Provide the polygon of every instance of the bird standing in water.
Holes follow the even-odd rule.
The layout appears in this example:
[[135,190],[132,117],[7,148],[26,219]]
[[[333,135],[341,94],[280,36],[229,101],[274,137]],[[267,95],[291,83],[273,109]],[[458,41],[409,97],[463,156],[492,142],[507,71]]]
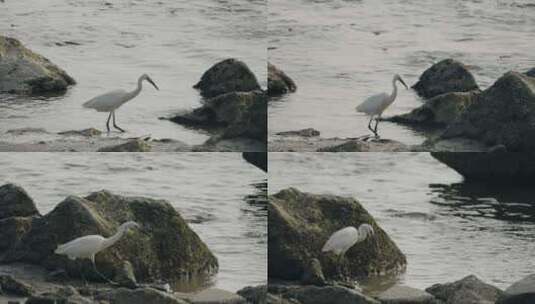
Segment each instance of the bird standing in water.
[[[368,129],[372,131],[377,138],[378,136],[378,131],[377,131],[379,120],[382,114],[395,100],[397,96],[397,87],[396,82],[399,81],[408,89],[408,87],[403,80],[400,75],[396,74],[393,78],[392,82],[393,90],[391,94],[383,93],[378,94],[368,97],[366,100],[356,107],[357,112],[361,112],[367,114],[370,118],[368,125]],[[374,118],[376,123],[373,129],[371,125]]]
[[[110,283],[114,284],[114,282],[108,279],[97,270],[95,262],[95,255],[99,252],[113,245],[122,238],[127,230],[134,227],[139,228],[140,225],[132,221],[128,221],[119,226],[118,231],[113,236],[106,238],[100,235],[89,235],[77,238],[71,241],[61,245],[59,245],[55,251],[55,254],[61,255],[65,255],[72,260],[88,258],[91,260],[94,269],[96,273]],[[83,278],[83,275],[81,271],[80,272]]]
[[110,112],[106,124],[108,133],[110,132],[109,123],[112,116],[113,116],[113,127],[117,129],[122,132],[125,132],[125,130],[116,125],[115,110],[117,109],[125,103],[136,97],[140,92],[142,88],[142,82],[145,80],[152,84],[157,90],[159,90],[158,86],[154,82],[147,74],[142,74],[139,78],[137,82],[137,88],[130,92],[121,89],[112,91],[109,92],[96,97],[84,103],[83,107],[97,110],[99,112]]

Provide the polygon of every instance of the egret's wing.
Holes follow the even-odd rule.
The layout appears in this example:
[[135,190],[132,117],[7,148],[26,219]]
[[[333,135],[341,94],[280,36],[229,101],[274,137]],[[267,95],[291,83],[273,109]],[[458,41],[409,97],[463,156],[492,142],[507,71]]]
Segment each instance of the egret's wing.
[[61,245],[59,245],[55,251],[56,254],[63,254],[71,256],[78,256],[83,253],[87,252],[93,248],[97,249],[100,245],[104,239],[101,235],[87,235],[73,240]]
[[381,93],[368,97],[366,100],[356,107],[357,112],[362,112],[371,115],[378,113],[382,106],[384,101],[387,99],[388,95],[385,93]]
[[109,112],[115,109],[123,103],[125,99],[128,92],[119,88],[118,90],[111,91],[93,98],[83,104],[83,107],[95,109],[100,112]]
[[347,227],[333,233],[322,248],[322,252],[334,251],[337,255],[344,251],[344,249],[348,248],[355,244],[358,239],[358,231],[353,227]]

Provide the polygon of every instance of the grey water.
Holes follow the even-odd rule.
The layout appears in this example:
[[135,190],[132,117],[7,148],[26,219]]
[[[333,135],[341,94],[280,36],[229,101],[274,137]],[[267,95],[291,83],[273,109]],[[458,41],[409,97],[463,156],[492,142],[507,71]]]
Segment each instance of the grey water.
[[[106,189],[118,194],[129,196],[141,196],[168,200],[184,218],[217,257],[220,265],[219,273],[208,282],[195,282],[199,284],[210,285],[233,291],[252,285],[265,284],[267,273],[267,221],[266,198],[267,185],[265,173],[241,159],[241,153],[182,153],[178,154],[158,153],[141,154],[63,153],[35,153],[29,154],[3,153],[0,162],[0,185],[9,182],[16,183],[23,187],[35,201],[40,212],[44,214],[50,211],[68,195],[84,196],[94,191]],[[202,287],[182,284],[183,289],[198,288]]]
[[[65,95],[56,97],[24,97],[0,94],[0,140],[8,140],[12,142],[39,142],[41,134],[12,138],[4,134],[7,130],[19,128],[43,128],[53,133],[69,130],[77,130],[93,127],[104,131],[107,114],[81,107],[84,102],[100,94],[117,89],[133,90],[141,73],[148,73],[160,87],[160,92],[146,84],[138,97],[124,105],[117,112],[117,124],[127,130],[126,134],[112,134],[117,136],[134,137],[150,134],[155,138],[170,138],[182,141],[190,145],[203,143],[209,136],[204,132],[185,128],[169,121],[157,119],[200,106],[201,97],[192,87],[200,78],[203,72],[218,61],[231,57],[237,58],[245,62],[255,74],[263,87],[266,82],[266,2],[262,0],[208,0],[188,1],[164,0],[154,1],[132,0],[105,1],[95,0],[44,0],[40,1],[20,0],[0,3],[0,35],[11,36],[20,40],[29,48],[46,57],[64,69],[77,80],[78,84],[69,89]],[[66,40],[77,44],[65,44]]]
[[[366,116],[355,112],[355,107],[369,96],[382,92],[391,93],[392,88],[391,81],[394,74],[399,73],[409,86],[415,83],[422,72],[434,63],[446,58],[453,58],[467,64],[481,88],[486,88],[508,70],[524,71],[535,66],[533,31],[535,27],[535,7],[532,0],[439,0],[435,1],[399,0],[370,1],[366,0],[299,0],[295,1],[271,0],[268,9],[269,60],[287,73],[296,82],[298,89],[296,93],[284,96],[270,103],[269,110],[269,130],[271,139],[276,138],[276,132],[312,127],[318,129],[324,137],[355,137],[368,134]],[[384,122],[378,127],[382,137],[398,140],[408,144],[420,144],[427,135],[405,126]],[[423,103],[414,92],[400,87],[398,97],[392,106],[383,113],[384,117],[408,112]]]
[[271,153],[270,158],[269,185],[270,195],[290,186],[311,193],[329,194],[352,197],[356,199],[367,209],[405,254],[408,260],[407,271],[398,277],[371,280],[372,290],[395,281],[415,288],[426,288],[437,283],[453,282],[473,273],[487,283],[503,288],[532,273],[535,268],[533,256],[535,249],[535,190],[529,187],[488,185],[464,181],[462,176],[439,162],[426,153]]

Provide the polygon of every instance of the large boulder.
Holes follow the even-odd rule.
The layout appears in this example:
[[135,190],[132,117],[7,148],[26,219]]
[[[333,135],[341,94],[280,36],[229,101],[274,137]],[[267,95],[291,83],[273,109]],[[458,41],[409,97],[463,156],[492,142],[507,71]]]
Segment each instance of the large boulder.
[[199,82],[193,86],[194,88],[199,89],[202,96],[205,97],[215,97],[215,96],[231,92],[246,92],[261,89],[255,76],[246,64],[236,59],[231,58],[222,61],[214,65],[203,74]]
[[405,124],[413,124],[425,126],[446,126],[456,121],[472,102],[477,93],[475,90],[471,92],[457,92],[441,94],[430,99],[421,106],[407,113],[383,119],[385,120]]
[[515,183],[531,183],[535,176],[535,153],[531,152],[517,153],[508,153],[497,151],[495,152],[454,153],[446,152],[433,152],[431,155],[438,160],[456,171],[469,180],[476,180],[488,182]]
[[[289,188],[269,197],[268,212],[268,224],[269,228],[268,241],[268,277],[290,280],[300,280],[313,257],[320,261],[326,279],[336,279],[347,276],[355,277],[389,273],[397,273],[404,270],[406,265],[406,259],[404,255],[390,238],[378,225],[372,216],[355,199],[329,195],[319,195],[301,192],[293,188]],[[347,252],[344,259],[339,263],[337,257],[332,254],[325,254],[321,252],[322,247],[332,233],[347,226],[359,226],[364,223],[372,224],[376,234],[362,242],[358,243]]]
[[220,95],[214,98],[204,100],[203,106],[188,113],[178,114],[171,118],[171,121],[188,126],[198,127],[208,129],[222,129],[222,138],[228,138],[239,137],[241,136],[265,141],[267,137],[267,98],[264,92],[258,90],[250,92],[232,92]]
[[500,304],[530,304],[535,303],[535,274],[533,274],[528,276],[513,284],[505,290],[505,292],[497,303]]
[[400,142],[394,140],[386,139],[378,139],[366,140],[356,139],[352,139],[337,145],[323,147],[318,149],[317,152],[408,152],[412,150],[412,148]]
[[73,196],[68,197],[45,216],[33,218],[29,229],[24,233],[17,234],[19,241],[0,252],[4,262],[25,262],[43,265],[49,269],[65,269],[71,276],[79,276],[81,271],[89,278],[98,278],[93,270],[90,262],[86,260],[72,261],[63,256],[55,255],[54,251],[58,245],[84,235],[98,234],[108,237],[114,234],[121,223],[132,220],[140,224],[142,229],[133,229],[114,245],[96,255],[96,263],[99,271],[109,278],[115,277],[122,269],[124,261],[129,261],[133,266],[136,278],[141,281],[174,280],[194,277],[198,274],[214,273],[218,268],[217,260],[195,232],[190,229],[185,221],[167,201],[138,197],[124,197],[100,190],[84,198]]
[[535,78],[529,77],[523,74],[515,72],[508,72],[497,80],[493,85],[480,94],[463,114],[458,121],[448,127],[442,136],[444,138],[464,137],[480,140],[489,145],[504,144],[509,151],[532,151],[535,147]]
[[468,92],[474,90],[478,90],[478,86],[473,76],[465,65],[453,59],[445,59],[435,64],[425,71],[420,77],[418,82],[411,87],[421,96],[425,98],[431,98],[445,93],[454,92]]
[[274,65],[268,62],[268,96],[277,96],[296,91],[297,87],[294,81],[281,70]]
[[141,304],[150,303],[173,304],[186,304],[188,303],[169,294],[152,288],[139,288],[134,290],[125,288],[117,288],[119,289],[114,289],[98,294],[94,299],[101,301],[106,301],[107,303],[122,304]]
[[69,85],[75,84],[75,80],[64,71],[44,57],[35,53],[27,48],[18,40],[10,37],[0,36],[0,92],[19,94],[31,94],[56,93],[65,91]]
[[456,282],[443,284],[436,284],[426,289],[427,292],[433,295],[438,299],[443,301],[446,304],[490,304],[494,303],[503,295],[503,291],[491,285],[485,283],[480,280],[474,275],[470,275]]
[[13,184],[6,184],[0,187],[0,220],[5,218],[12,217],[23,217],[35,215],[39,214],[33,201],[31,197],[27,194],[25,190],[18,186]]

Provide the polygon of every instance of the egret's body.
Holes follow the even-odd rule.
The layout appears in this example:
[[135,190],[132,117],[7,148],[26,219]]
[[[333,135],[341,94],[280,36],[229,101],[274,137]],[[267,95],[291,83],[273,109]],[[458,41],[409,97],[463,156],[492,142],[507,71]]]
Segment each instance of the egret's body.
[[333,233],[322,248],[322,252],[332,252],[339,256],[344,256],[347,251],[357,243],[362,241],[366,239],[369,235],[373,235],[374,231],[372,226],[368,224],[361,224],[358,229],[352,226],[346,227]]
[[[391,94],[383,93],[378,94],[368,97],[366,100],[356,107],[356,111],[367,114],[370,118],[368,125],[368,129],[370,129],[377,137],[378,135],[377,130],[378,124],[382,114],[395,100],[397,96],[397,87],[396,82],[399,81],[408,89],[407,85],[405,83],[400,76],[396,74],[393,78],[392,83],[393,88]],[[370,127],[374,118],[376,123],[374,128]]]
[[107,280],[96,268],[95,261],[95,255],[99,252],[111,246],[121,239],[129,228],[136,227],[140,225],[132,221],[123,223],[112,237],[106,238],[100,235],[89,235],[77,238],[64,244],[58,246],[54,253],[61,255],[65,255],[72,260],[87,258],[91,260],[95,271],[101,276]]
[[130,92],[121,89],[112,91],[98,96],[84,103],[82,107],[94,109],[99,112],[106,112],[110,113],[107,120],[106,125],[108,132],[110,131],[109,124],[110,118],[113,117],[113,126],[122,132],[124,132],[124,130],[116,125],[115,116],[115,111],[125,103],[131,100],[137,96],[141,92],[142,88],[142,82],[145,80],[152,84],[158,91],[159,88],[147,74],[144,74],[139,77],[137,84],[137,88]]

